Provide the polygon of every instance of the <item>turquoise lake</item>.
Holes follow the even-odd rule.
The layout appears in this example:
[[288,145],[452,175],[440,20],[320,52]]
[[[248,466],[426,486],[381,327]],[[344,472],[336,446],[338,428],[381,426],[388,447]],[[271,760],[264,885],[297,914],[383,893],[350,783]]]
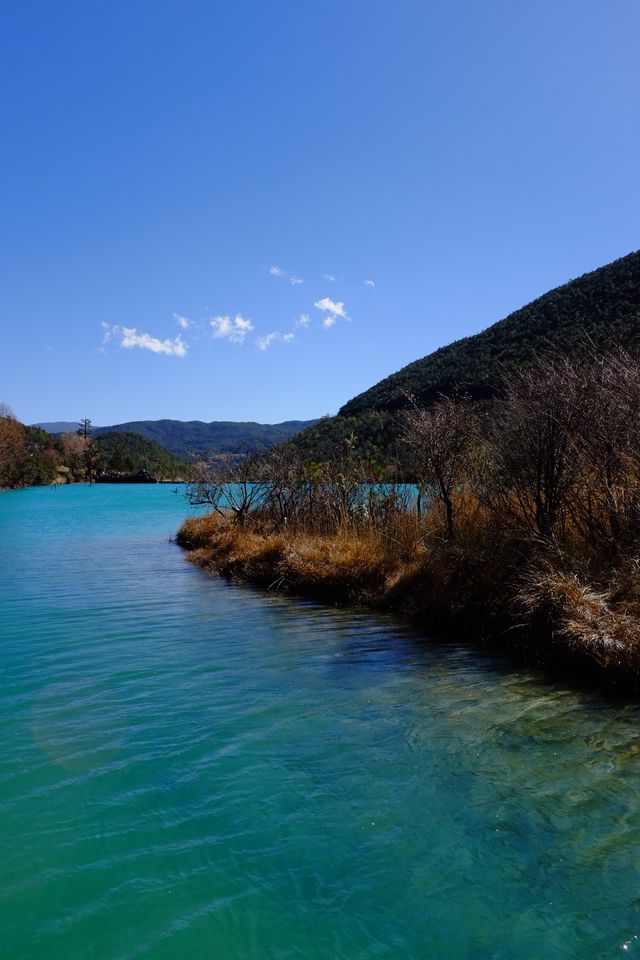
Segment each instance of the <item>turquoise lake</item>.
[[190,508],[172,486],[75,486],[0,493],[0,952],[8,960],[443,960],[500,960],[640,957],[640,710],[556,683],[459,642],[438,643],[391,619],[298,601],[210,578],[191,566],[171,539]]

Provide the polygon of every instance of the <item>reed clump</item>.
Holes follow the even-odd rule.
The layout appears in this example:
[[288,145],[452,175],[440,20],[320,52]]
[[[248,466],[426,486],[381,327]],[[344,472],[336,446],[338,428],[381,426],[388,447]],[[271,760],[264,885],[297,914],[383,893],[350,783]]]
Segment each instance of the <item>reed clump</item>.
[[543,359],[522,373],[505,378],[501,397],[485,408],[460,397],[445,397],[427,409],[408,397],[402,439],[409,468],[402,478],[397,464],[381,466],[362,454],[351,437],[330,464],[302,461],[292,444],[204,470],[188,491],[191,501],[212,507],[208,516],[188,519],[178,537],[194,562],[222,576],[245,579],[290,593],[396,611],[434,629],[463,629],[547,662],[561,662],[578,671],[595,671],[612,682],[640,689],[640,370],[631,356],[619,350],[575,363],[566,358]]

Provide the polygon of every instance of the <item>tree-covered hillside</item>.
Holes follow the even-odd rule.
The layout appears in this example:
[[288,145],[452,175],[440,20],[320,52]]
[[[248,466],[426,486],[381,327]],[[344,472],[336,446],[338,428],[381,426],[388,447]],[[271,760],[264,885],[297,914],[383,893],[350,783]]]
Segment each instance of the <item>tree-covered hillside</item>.
[[640,336],[640,252],[635,252],[553,290],[476,335],[455,342],[403,368],[345,404],[339,412],[339,416],[350,417],[368,410],[392,410],[406,405],[406,394],[410,393],[425,405],[432,402],[438,395],[458,390],[477,398],[491,396],[499,384],[503,370],[524,365],[543,353],[558,350],[572,354],[582,351],[590,344],[602,350],[619,343],[630,349]]
[[465,394],[476,400],[490,400],[499,390],[505,372],[524,366],[541,355],[562,352],[573,356],[594,348],[605,350],[619,344],[634,352],[640,344],[640,252],[636,252],[549,292],[477,335],[460,340],[408,365],[345,404],[336,417],[325,419],[296,436],[294,443],[310,460],[330,460],[341,455],[345,438],[353,437],[360,455],[372,457],[384,464],[403,462],[399,413],[408,403],[408,395],[414,396],[420,405],[428,406],[443,394]]
[[216,421],[209,423],[198,421],[185,422],[177,420],[166,419],[155,421],[136,421],[95,429],[95,435],[100,436],[106,433],[133,433],[162,446],[178,457],[189,459],[195,454],[209,452],[234,452],[244,445],[254,450],[266,449],[295,435],[315,421],[289,421],[275,425],[250,422],[234,422]]
[[158,479],[176,479],[185,477],[186,467],[183,462],[161,446],[134,433],[124,432],[120,433],[104,433],[96,439],[98,470],[104,473],[133,473],[144,469]]

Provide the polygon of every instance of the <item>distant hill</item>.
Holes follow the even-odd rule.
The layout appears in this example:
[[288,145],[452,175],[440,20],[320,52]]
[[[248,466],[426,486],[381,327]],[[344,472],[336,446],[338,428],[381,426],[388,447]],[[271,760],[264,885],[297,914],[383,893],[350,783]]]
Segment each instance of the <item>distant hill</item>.
[[[187,422],[167,419],[155,421],[135,421],[103,427],[94,427],[94,436],[99,437],[107,433],[124,433],[135,434],[164,447],[178,458],[189,459],[192,454],[206,451],[217,452],[235,452],[245,443],[252,449],[266,449],[280,442],[290,439],[302,430],[312,425],[318,421],[288,421],[277,424],[261,424],[253,422],[214,421],[209,423],[198,421]],[[79,428],[77,423],[58,422],[50,424],[36,424],[51,433],[74,432]]]
[[343,438],[354,435],[361,451],[382,459],[398,455],[397,412],[407,405],[407,393],[427,407],[443,394],[464,393],[476,399],[489,399],[497,394],[504,371],[525,365],[541,354],[560,351],[575,355],[591,346],[605,350],[618,343],[634,351],[640,345],[640,252],[634,252],[549,292],[478,334],[452,343],[406,366],[346,403],[336,417],[324,419],[298,436],[294,442],[307,456],[319,460],[330,459]]
[[106,473],[134,473],[140,470],[145,470],[158,479],[173,479],[184,478],[186,472],[184,462],[159,445],[134,433],[122,432],[106,432],[97,437],[96,444],[98,451],[98,463],[100,471]]

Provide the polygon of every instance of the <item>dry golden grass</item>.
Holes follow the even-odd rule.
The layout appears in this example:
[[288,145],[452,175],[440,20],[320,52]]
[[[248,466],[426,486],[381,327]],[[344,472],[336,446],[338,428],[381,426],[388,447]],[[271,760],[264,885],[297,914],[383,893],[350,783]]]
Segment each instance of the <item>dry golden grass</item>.
[[254,582],[284,592],[335,602],[393,610],[430,628],[457,628],[520,650],[527,649],[540,659],[552,661],[560,653],[574,664],[576,672],[588,665],[640,689],[640,580],[635,562],[630,562],[626,570],[598,589],[585,583],[560,557],[542,552],[532,561],[531,545],[514,544],[495,531],[478,504],[470,500],[459,508],[456,544],[444,543],[436,510],[426,519],[403,513],[389,519],[383,529],[367,523],[346,524],[332,532],[309,531],[299,527],[277,530],[266,521],[254,518],[242,526],[216,515],[188,519],[179,532],[178,542],[188,550],[192,562],[221,576]]
[[381,528],[368,523],[345,524],[330,532],[293,527],[277,531],[267,522],[254,519],[242,526],[215,515],[189,519],[179,531],[178,542],[189,551],[190,559],[199,566],[226,577],[242,579],[268,585],[284,592],[312,596],[335,602],[395,610],[433,625],[457,618],[466,622],[468,613],[475,620],[479,596],[485,597],[500,580],[499,571],[492,571],[487,557],[473,553],[468,549],[444,544],[438,519],[431,515],[427,521],[409,514],[398,514]]
[[539,623],[540,618],[548,622],[553,638],[594,661],[605,669],[630,670],[637,673],[640,666],[640,623],[637,617],[630,615],[623,601],[614,602],[615,589],[598,589],[582,582],[575,573],[559,571],[547,563],[528,572],[517,598],[533,623]]
[[415,523],[400,525],[390,535],[367,526],[343,528],[331,535],[297,529],[280,532],[252,522],[240,527],[220,517],[190,518],[180,530],[178,542],[190,551],[190,560],[222,575],[277,585],[280,589],[322,596],[344,602],[373,604],[397,585],[407,556],[415,555],[422,549],[414,534]]

